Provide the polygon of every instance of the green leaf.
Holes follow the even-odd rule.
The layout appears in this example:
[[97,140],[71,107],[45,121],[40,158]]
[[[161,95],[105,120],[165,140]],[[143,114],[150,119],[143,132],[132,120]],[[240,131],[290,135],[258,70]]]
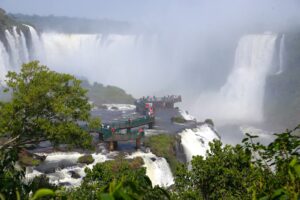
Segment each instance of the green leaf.
[[107,193],[104,193],[100,195],[100,199],[103,200],[114,200],[114,197],[111,195]]
[[1,193],[0,194],[0,198],[1,200],[5,200],[5,196]]
[[249,140],[249,138],[245,138],[242,140],[242,144],[243,143]]
[[37,190],[31,199],[32,200],[36,200],[42,197],[49,196],[54,196],[55,194],[53,190],[49,189],[40,189],[38,190]]

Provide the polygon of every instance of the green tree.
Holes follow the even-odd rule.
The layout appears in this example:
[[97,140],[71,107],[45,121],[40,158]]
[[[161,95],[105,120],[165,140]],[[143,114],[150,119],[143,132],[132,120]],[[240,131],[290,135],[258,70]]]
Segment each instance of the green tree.
[[[194,156],[191,165],[191,170],[181,169],[176,175],[175,179],[177,191],[183,193],[184,197],[188,197],[191,199],[245,199],[247,194],[247,189],[249,186],[245,180],[248,176],[249,172],[251,169],[251,156],[245,151],[241,145],[238,145],[234,147],[230,145],[225,145],[223,148],[221,141],[217,140],[210,144],[210,151],[207,152],[206,158],[199,156]],[[188,190],[184,189],[188,187]]]
[[190,170],[185,166],[179,167],[175,175],[175,187],[173,195],[175,199],[249,199],[257,200],[256,199],[264,200],[269,199],[299,199],[300,187],[300,161],[299,156],[300,142],[300,138],[293,134],[300,126],[295,129],[279,134],[273,134],[276,136],[275,140],[266,146],[256,141],[258,137],[248,134],[242,143],[235,146],[227,145],[222,145],[221,141],[216,140],[210,144],[210,149],[207,153],[205,158],[201,156],[195,156],[192,161]]
[[85,168],[86,176],[83,181],[80,187],[72,190],[67,190],[62,196],[72,200],[107,199],[111,200],[116,199],[145,199],[149,200],[166,199],[170,199],[169,194],[166,190],[157,186],[153,187],[150,179],[146,175],[146,170],[142,166],[143,162],[141,158],[137,158],[130,160],[122,158],[117,158],[119,159],[96,164],[93,169]]
[[50,70],[45,66],[40,65],[38,61],[34,61],[23,65],[19,73],[15,72],[9,72],[7,76],[6,85],[7,87],[6,92],[10,91],[12,96],[11,101],[0,103],[0,136],[2,143],[0,147],[0,193],[12,200],[17,198],[17,194],[26,200],[30,189],[29,185],[23,182],[24,176],[24,170],[18,163],[18,154],[23,147],[27,144],[32,144],[47,140],[51,142],[55,145],[62,144],[66,144],[70,147],[80,147],[87,148],[91,147],[92,138],[89,134],[79,126],[79,122],[87,122],[92,121],[91,127],[95,128],[100,125],[100,119],[91,120],[90,113],[91,106],[86,95],[87,91],[81,87],[81,81],[70,75],[55,72]]
[[55,145],[63,143],[72,147],[76,146],[87,147],[91,144],[91,138],[87,132],[80,128],[78,121],[88,121],[90,118],[90,112],[91,107],[86,96],[87,91],[81,87],[81,81],[76,79],[73,75],[58,73],[50,70],[45,66],[40,65],[36,60],[27,64],[23,64],[20,72],[9,72],[7,76],[7,91],[12,91],[12,98],[10,102],[0,104],[0,135],[10,138],[15,138],[14,143],[21,145],[29,143],[34,143],[46,140],[50,141]]

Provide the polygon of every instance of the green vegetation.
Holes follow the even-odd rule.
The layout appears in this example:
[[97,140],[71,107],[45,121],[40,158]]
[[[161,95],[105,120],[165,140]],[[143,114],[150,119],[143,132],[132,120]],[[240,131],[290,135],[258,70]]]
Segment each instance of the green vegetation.
[[254,141],[258,137],[247,134],[247,138],[243,139],[243,144],[234,146],[228,145],[223,146],[221,142],[216,140],[210,144],[210,149],[205,160],[202,156],[195,156],[192,161],[192,168],[190,171],[183,165],[177,172],[175,178],[175,189],[174,198],[181,199],[277,199],[292,199],[297,200],[300,196],[300,164],[299,155],[300,138],[292,135],[292,130],[281,134],[276,134],[276,139],[267,146]]
[[79,157],[77,162],[79,163],[86,164],[90,164],[94,162],[94,157],[93,159],[92,155],[84,155]]
[[34,158],[32,158],[34,157],[27,154],[20,154],[18,155],[19,157],[19,161],[21,165],[26,166],[36,166],[40,164],[41,162],[41,160]]
[[[87,91],[81,87],[81,81],[70,75],[66,74],[62,74],[49,70],[46,66],[42,66],[36,61],[23,65],[19,73],[13,72],[8,72],[6,83],[7,87],[5,92],[12,91],[12,99],[8,102],[0,102],[0,135],[2,143],[0,147],[0,193],[12,200],[18,193],[22,199],[29,195],[30,188],[27,184],[23,182],[25,172],[23,168],[18,164],[20,152],[29,144],[33,144],[42,141],[48,140],[55,145],[62,144],[66,144],[70,147],[79,147],[90,148],[92,139],[90,135],[79,127],[78,121],[87,122],[91,120],[90,113],[91,107],[86,96]],[[33,165],[37,162],[29,157],[25,156],[19,161],[26,165]],[[93,126],[96,126],[94,121]]]
[[7,30],[12,31],[12,30],[14,26],[17,27],[17,31],[22,30],[22,31],[26,36],[27,39],[28,37],[28,27],[25,26],[17,20],[16,20],[10,16],[7,15],[5,11],[1,7],[0,9],[0,41],[2,41],[6,47],[7,45],[7,41],[5,35],[5,30]]
[[172,117],[171,120],[173,123],[186,123],[187,121],[181,116],[174,116],[176,117]]
[[168,162],[173,173],[176,171],[176,168],[179,162],[178,160],[177,162],[176,155],[175,147],[177,140],[177,138],[173,135],[164,134],[160,134],[158,135],[154,135],[146,138],[144,142],[144,144],[147,148],[148,146],[154,154],[160,157],[162,157],[166,158],[167,162]]
[[[26,145],[38,142],[42,140],[48,140],[55,144],[67,144],[71,147],[90,147],[91,137],[78,126],[77,121],[91,122],[89,112],[91,107],[86,96],[87,91],[80,86],[81,82],[71,75],[54,72],[36,62],[32,62],[24,65],[19,73],[11,72],[7,75],[7,88],[12,91],[12,99],[8,102],[0,102],[0,137],[1,141],[0,152],[0,199],[54,199],[58,200],[123,199],[201,199],[205,200],[226,199],[277,200],[286,199],[298,200],[300,196],[300,138],[295,133],[300,131],[300,125],[293,130],[289,130],[280,134],[275,134],[275,140],[266,146],[257,142],[258,137],[248,134],[241,144],[235,146],[222,144],[218,139],[210,143],[210,148],[205,158],[201,156],[194,156],[189,166],[177,162],[175,148],[178,139],[174,136],[162,134],[149,137],[145,140],[145,145],[151,148],[153,153],[166,158],[170,165],[175,178],[175,183],[171,188],[165,189],[157,186],[153,187],[144,167],[142,158],[126,159],[122,156],[103,163],[98,163],[91,169],[85,168],[86,176],[79,187],[68,189],[63,187],[53,186],[45,176],[41,176],[28,183],[24,181],[25,177],[25,168],[18,163],[36,164],[30,158],[26,158],[27,154],[24,150]],[[90,126],[94,126],[99,123],[99,119],[95,119]],[[24,160],[19,159],[20,154],[25,154]],[[29,195],[32,191],[33,195]]]
[[150,180],[146,175],[146,171],[145,168],[141,167],[144,164],[142,158],[126,159],[119,157],[115,160],[107,161],[103,163],[99,163],[95,165],[93,169],[86,168],[86,177],[84,178],[80,188],[76,188],[72,190],[66,190],[60,194],[64,197],[67,197],[67,199],[77,200],[104,199],[157,199],[158,197],[161,199],[168,199],[169,197],[168,192],[157,186],[153,188]]
[[83,81],[82,86],[88,90],[88,94],[87,94],[90,100],[97,106],[101,107],[103,105],[101,104],[124,103],[133,104],[134,102],[134,98],[130,95],[126,93],[123,89],[113,86],[105,86],[101,84],[97,83],[92,84],[91,86],[87,81]]
[[[292,135],[292,130],[287,132],[275,135],[276,139],[267,146],[261,144],[256,142],[258,138],[249,134],[247,136],[242,143],[235,146],[227,145],[223,145],[218,139],[211,143],[205,159],[201,156],[195,156],[192,161],[190,169],[185,165],[178,165],[175,175],[175,185],[168,189],[164,189],[157,186],[153,187],[150,180],[145,174],[146,170],[142,167],[143,163],[141,158],[136,158],[132,160],[125,159],[121,156],[116,159],[96,164],[93,169],[85,168],[86,176],[83,180],[81,186],[73,189],[58,188],[48,185],[56,199],[66,200],[113,199],[201,199],[205,200],[216,199],[258,199],[262,200],[267,199],[285,199],[298,200],[300,196],[300,156],[299,152],[300,138]],[[47,188],[47,178],[39,177],[33,184],[26,186],[36,192],[40,188],[38,184]],[[23,191],[16,187],[19,194],[27,199],[28,190]],[[4,185],[5,189],[9,185]],[[3,188],[0,193],[4,193]],[[11,194],[16,195],[13,191]]]
[[81,87],[81,81],[70,75],[66,74],[61,74],[51,71],[45,66],[41,66],[38,62],[34,61],[23,65],[20,73],[13,72],[9,72],[7,76],[7,91],[12,91],[12,98],[10,102],[0,104],[0,135],[6,136],[12,139],[12,142],[18,146],[28,144],[37,143],[46,140],[50,140],[54,145],[63,144],[67,144],[71,147],[79,146],[84,147],[89,147],[91,143],[91,138],[89,134],[80,128],[77,121],[90,121],[90,111],[91,107],[86,96],[87,91]]

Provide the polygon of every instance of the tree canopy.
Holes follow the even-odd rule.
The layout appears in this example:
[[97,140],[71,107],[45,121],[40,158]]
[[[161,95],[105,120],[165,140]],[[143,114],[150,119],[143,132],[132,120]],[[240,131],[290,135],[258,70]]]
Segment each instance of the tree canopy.
[[40,65],[38,61],[34,61],[23,65],[20,72],[9,72],[7,76],[6,83],[7,87],[6,91],[12,91],[12,98],[10,102],[2,102],[0,105],[0,135],[9,138],[13,138],[15,142],[19,144],[33,143],[46,140],[51,141],[54,145],[61,144],[67,144],[72,147],[76,146],[85,147],[90,146],[91,138],[88,133],[80,128],[77,122],[90,120],[90,111],[91,107],[86,96],[87,91],[81,87],[81,81],[76,79],[73,75],[59,73],[52,71],[46,66]]

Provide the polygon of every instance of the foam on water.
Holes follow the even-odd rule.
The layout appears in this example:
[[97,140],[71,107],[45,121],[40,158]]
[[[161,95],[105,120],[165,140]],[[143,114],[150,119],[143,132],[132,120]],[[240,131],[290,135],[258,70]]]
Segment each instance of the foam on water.
[[[52,163],[62,161],[68,161],[74,163],[74,166],[67,167],[60,169],[62,168],[56,168],[54,172],[45,174],[49,179],[50,183],[57,184],[68,184],[65,186],[79,186],[81,183],[82,179],[85,175],[84,169],[87,167],[91,169],[98,163],[105,162],[106,160],[110,160],[108,157],[108,155],[113,155],[117,152],[113,152],[107,155],[102,154],[100,153],[95,153],[91,154],[93,157],[95,161],[91,164],[87,165],[86,164],[82,164],[78,165],[77,162],[78,158],[85,154],[83,154],[76,152],[53,152],[55,153],[45,154],[38,154],[41,155],[45,155],[47,156],[44,162],[45,163]],[[26,168],[26,180],[29,181],[33,179],[35,177],[44,174],[31,167]],[[73,178],[71,172],[75,172],[76,174],[80,175],[80,178]]]
[[184,119],[188,121],[195,121],[196,119],[194,116],[190,115],[187,111],[179,110],[179,112]]
[[193,129],[186,129],[182,132],[178,134],[181,136],[181,143],[183,146],[185,154],[187,158],[188,163],[189,162],[191,161],[193,156],[199,155],[205,157],[206,155],[206,151],[209,150],[209,142],[213,141],[215,139],[219,139],[218,135],[215,132],[209,125],[205,124]]
[[157,156],[150,152],[149,153],[145,153],[140,151],[138,151],[127,157],[130,158],[140,157],[142,158],[144,162],[144,166],[146,167],[146,174],[150,179],[152,183],[153,186],[158,185],[163,187],[167,187],[173,184],[174,183],[174,179],[168,163],[165,158],[161,157],[157,157]]
[[137,107],[135,105],[129,104],[102,104],[108,108],[106,109],[112,111],[116,110],[121,111],[126,111],[133,110]]

